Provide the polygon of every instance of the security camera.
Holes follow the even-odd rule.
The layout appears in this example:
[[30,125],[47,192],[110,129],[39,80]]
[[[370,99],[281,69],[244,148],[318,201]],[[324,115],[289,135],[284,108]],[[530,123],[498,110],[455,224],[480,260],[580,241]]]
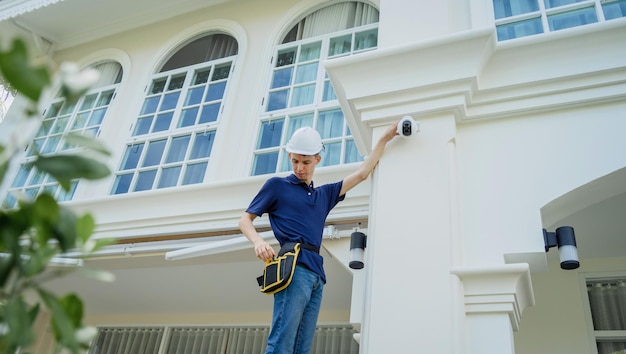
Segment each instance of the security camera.
[[419,131],[419,123],[415,122],[413,118],[410,116],[404,116],[398,123],[397,130],[400,136],[404,137],[408,137],[415,133]]

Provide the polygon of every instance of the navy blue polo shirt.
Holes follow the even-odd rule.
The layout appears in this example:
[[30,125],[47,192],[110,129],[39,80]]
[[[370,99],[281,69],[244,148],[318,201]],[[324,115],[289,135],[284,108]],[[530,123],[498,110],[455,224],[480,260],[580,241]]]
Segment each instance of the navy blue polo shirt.
[[[245,211],[258,216],[268,213],[271,226],[274,234],[280,245],[289,242],[297,242],[309,244],[319,248],[321,244],[326,217],[336,204],[344,199],[345,195],[339,196],[342,186],[342,181],[315,187],[300,180],[292,173],[289,177],[273,177],[268,179]],[[298,262],[317,274],[326,282],[322,256],[310,250],[302,249],[299,257]]]

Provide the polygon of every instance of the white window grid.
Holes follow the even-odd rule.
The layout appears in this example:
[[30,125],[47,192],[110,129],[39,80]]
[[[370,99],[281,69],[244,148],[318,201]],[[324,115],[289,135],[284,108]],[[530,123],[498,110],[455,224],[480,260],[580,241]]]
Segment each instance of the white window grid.
[[69,200],[73,197],[78,181],[73,181],[69,190],[65,192],[56,180],[31,165],[37,154],[46,155],[75,150],[77,146],[66,143],[63,137],[69,133],[76,133],[94,137],[99,135],[101,125],[106,115],[107,110],[114,99],[118,84],[112,84],[88,91],[74,103],[70,102],[62,97],[55,98],[43,113],[43,120],[32,142],[27,148],[25,157],[22,161],[13,183],[7,190],[7,194],[1,205],[6,208],[14,208],[17,204],[16,195],[22,194],[27,198],[32,199],[45,191],[59,201]]
[[593,8],[597,19],[595,23],[607,21],[603,9],[603,5],[622,2],[625,0],[585,0],[564,5],[547,8],[545,4],[544,0],[537,0],[539,10],[505,17],[499,19],[495,19],[495,23],[496,27],[504,25],[512,24],[535,19],[540,19],[543,32],[544,33],[555,31],[550,28],[549,19],[554,16],[570,13],[571,12],[588,8]]
[[[269,89],[268,94],[262,103],[262,112],[260,117],[259,140],[263,125],[275,122],[283,122],[280,144],[271,147],[259,148],[257,143],[251,174],[255,174],[257,162],[260,156],[271,154],[278,154],[276,167],[273,172],[287,171],[289,167],[289,162],[283,148],[293,132],[291,122],[295,117],[310,116],[310,121],[305,125],[317,126],[320,115],[335,110],[341,110],[328,76],[321,63],[325,60],[352,55],[376,49],[377,45],[370,46],[364,45],[366,39],[377,43],[378,22],[376,23],[334,32],[329,34],[283,44],[276,47],[275,55],[272,60],[272,69],[269,80],[271,86],[275,71],[293,68],[292,78],[289,85]],[[342,117],[342,136],[323,137],[323,144],[327,147],[342,146],[336,150],[323,152],[320,167],[361,161],[361,157],[354,158],[355,145],[348,125]],[[295,91],[306,86],[314,86],[314,93],[310,102],[303,104],[291,104]],[[288,90],[285,108],[269,110],[270,98],[271,94],[282,90]],[[304,81],[298,82],[296,77],[299,68],[317,64],[317,71],[314,77]],[[319,43],[319,56],[313,59],[299,61],[302,51],[314,47]],[[288,52],[290,48],[295,50],[293,62],[278,66],[276,62],[282,54]],[[330,49],[333,44],[335,49]]]
[[[230,77],[234,68],[236,55],[153,75],[150,85],[146,87],[146,96],[136,123],[131,129],[131,136],[127,142],[125,155],[132,149],[143,148],[140,156],[133,168],[124,168],[127,157],[123,155],[118,172],[116,171],[111,194],[122,194],[146,190],[165,188],[205,182],[210,155],[194,159],[191,155],[193,144],[203,136],[214,139],[223,108],[223,101],[227,95]],[[189,135],[190,141],[183,159],[172,162],[167,161],[168,152],[172,154],[173,140]],[[165,146],[158,163],[147,165],[145,163],[150,146],[165,140]],[[162,179],[168,171],[180,167],[175,183],[164,183]],[[199,178],[189,182],[190,168],[204,165]],[[204,100],[213,87],[221,87],[219,98]],[[154,110],[146,110],[146,105],[150,102],[156,102]],[[201,92],[200,100],[194,99],[196,92]],[[206,75],[206,81],[196,79],[202,75]],[[175,102],[165,102],[172,97],[176,97]],[[206,108],[212,113],[208,116],[204,114]],[[162,90],[154,87],[163,84]],[[152,183],[146,188],[147,182],[151,179]],[[148,178],[148,174],[153,174]]]

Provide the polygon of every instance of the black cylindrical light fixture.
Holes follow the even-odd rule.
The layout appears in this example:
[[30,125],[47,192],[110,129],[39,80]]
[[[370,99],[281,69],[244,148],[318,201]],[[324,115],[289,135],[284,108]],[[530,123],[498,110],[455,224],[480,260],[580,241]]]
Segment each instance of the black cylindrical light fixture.
[[560,259],[560,264],[562,269],[570,270],[579,268],[580,265],[577,251],[577,247],[575,238],[574,229],[569,226],[562,226],[555,230],[559,253]]
[[366,235],[360,232],[356,231],[351,234],[350,248],[351,260],[348,266],[352,269],[362,269],[364,266],[363,260],[364,258],[364,250],[366,246]]

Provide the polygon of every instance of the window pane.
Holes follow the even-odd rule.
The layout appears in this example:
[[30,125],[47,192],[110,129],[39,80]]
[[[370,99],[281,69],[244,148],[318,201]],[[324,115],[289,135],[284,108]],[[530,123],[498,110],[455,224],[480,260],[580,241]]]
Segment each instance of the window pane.
[[312,104],[314,100],[315,88],[315,84],[311,85],[308,85],[294,88],[294,91],[291,102],[291,107],[301,106],[303,105]]
[[63,102],[58,102],[53,104],[52,104],[48,110],[46,116],[46,118],[54,117],[58,115],[63,104]]
[[514,16],[539,10],[539,5],[537,0],[493,0],[494,9],[495,13],[495,18],[497,19]]
[[359,153],[355,143],[354,140],[349,140],[347,141],[346,142],[346,147],[345,158],[344,163],[352,163],[362,161],[362,159]]
[[320,154],[322,158],[319,166],[327,166],[336,165],[340,163],[341,153],[341,142],[336,142],[338,143],[325,144],[325,148]]
[[344,119],[342,111],[339,109],[335,109],[335,110],[320,112],[317,127],[318,132],[319,132],[323,139],[326,139],[335,137],[339,137],[343,135],[343,125]]
[[204,86],[200,87],[198,87],[190,89],[187,95],[185,102],[185,106],[193,105],[198,104],[202,101],[202,99],[204,91]]
[[263,122],[261,128],[261,135],[258,144],[257,149],[261,149],[271,147],[280,146],[282,133],[282,129],[284,124],[284,120],[282,119],[280,120],[275,120],[267,122]]
[[129,146],[126,151],[122,164],[121,170],[124,170],[136,168],[140,157],[143,151],[144,143],[143,143],[132,146]]
[[187,166],[184,178],[183,179],[183,185],[187,185],[192,184],[201,183],[203,182],[207,167],[207,162],[202,162],[204,163],[192,164]]
[[181,116],[180,121],[178,127],[184,127],[188,126],[195,125],[196,120],[199,109],[199,107],[193,107],[195,108],[187,109],[183,110]]
[[313,63],[299,66],[296,73],[296,77],[295,84],[315,81],[317,78],[318,66],[318,62]]
[[51,136],[47,141],[42,151],[41,152],[42,154],[46,154],[50,153],[55,152],[59,144],[61,139],[61,135],[57,135],[55,136]]
[[146,98],[146,100],[145,100],[141,111],[141,115],[149,114],[154,113],[156,112],[160,98],[160,96],[155,96],[157,97]]
[[92,94],[85,96],[81,105],[80,110],[85,110],[93,108],[96,101],[97,95],[97,93],[93,93],[95,94]]
[[89,115],[90,114],[86,112],[84,113],[78,114],[75,119],[71,129],[73,130],[82,129],[86,124],[88,120]]
[[291,80],[293,71],[293,67],[288,67],[286,68],[274,71],[271,87],[271,89],[288,86],[291,84]]
[[177,76],[173,77],[172,76],[170,83],[168,87],[168,91],[175,90],[182,88],[184,83],[185,78],[185,74]]
[[621,0],[617,1],[609,2],[603,4],[602,6],[604,13],[605,19],[608,20],[624,17],[626,16],[626,0]]
[[231,66],[231,62],[227,64],[223,64],[215,67],[212,79],[211,81],[215,81],[225,79],[229,77],[230,70]]
[[205,134],[196,134],[192,149],[190,156],[190,159],[205,158],[210,156],[214,139],[215,132],[212,131]]
[[135,127],[135,129],[133,133],[133,136],[141,135],[149,133],[152,122],[153,116],[148,116],[150,117],[139,118]]
[[289,122],[289,128],[287,134],[287,138],[291,137],[296,130],[305,126],[312,126],[313,124],[313,117],[314,117],[313,113],[306,113],[308,114],[304,114],[291,117],[290,121]]
[[293,64],[295,58],[296,48],[288,48],[290,49],[285,49],[278,52],[278,57],[276,63],[276,67],[280,67]]
[[324,82],[324,88],[323,99],[322,99],[325,103],[325,101],[336,100],[337,98],[333,87],[330,81],[328,80]]
[[214,83],[216,84],[211,84],[208,89],[205,99],[205,102],[222,99],[224,94],[226,84],[225,80],[224,82]]
[[163,101],[161,105],[160,111],[168,110],[173,109],[175,108],[178,101],[178,99],[180,95],[180,91],[175,92],[171,93],[165,95]]
[[99,107],[107,105],[109,105],[113,97],[113,95],[115,91],[113,90],[110,91],[102,93],[98,102],[97,106]]
[[101,124],[104,118],[106,112],[106,108],[102,109],[94,110],[90,119],[89,122],[88,126],[92,126],[99,125]]
[[165,87],[166,81],[168,79],[164,78],[162,78],[154,80],[150,93],[153,94],[162,93]]
[[543,29],[540,17],[533,19],[497,26],[497,36],[499,41],[523,37],[536,34],[543,33]]
[[329,51],[329,56],[332,56],[347,53],[351,51],[351,45],[352,35],[348,34],[340,37],[332,38],[330,42]]
[[217,120],[217,118],[221,104],[219,103],[215,103],[217,104],[212,104],[203,106],[202,108],[201,117],[200,115],[199,123],[204,123],[213,122]]
[[162,171],[157,188],[163,188],[172,187],[177,185],[178,180],[182,167],[180,166],[173,166],[175,167],[164,168]]
[[148,171],[144,171],[139,173],[136,185],[134,191],[139,191],[152,189],[154,182],[156,176],[157,170],[150,170]]
[[185,159],[186,154],[190,139],[190,134],[185,136],[177,137],[172,139],[166,159],[166,163],[182,161]]
[[20,187],[24,186],[32,168],[32,165],[22,165],[19,170],[12,185],[10,186],[15,187]]
[[547,8],[551,8],[570,4],[577,3],[583,1],[587,1],[585,0],[544,0],[545,7]]
[[54,134],[55,133],[60,133],[64,132],[66,127],[69,120],[69,117],[65,116],[67,117],[59,118],[57,119],[55,124],[54,127],[50,133]]
[[163,138],[163,140],[154,141],[149,143],[147,153],[142,165],[143,167],[150,166],[159,165],[161,161],[167,140]]
[[169,129],[173,115],[173,112],[169,112],[164,114],[160,114],[157,116],[155,124],[152,130],[154,132],[165,131]]
[[115,194],[120,194],[127,193],[129,190],[130,185],[132,181],[133,174],[132,173],[130,174],[120,175],[116,177],[115,183],[114,184],[112,193]]
[[41,136],[48,135],[52,126],[54,122],[54,120],[47,120],[43,121],[38,131],[36,136],[39,137]]
[[267,111],[270,111],[282,109],[286,108],[287,104],[287,97],[289,92],[288,88],[287,90],[283,90],[275,92],[270,93]]
[[373,48],[377,46],[378,33],[378,29],[373,29],[364,32],[356,33],[355,38],[355,46],[354,50],[361,50],[371,48]]
[[255,158],[252,175],[260,175],[272,173],[276,172],[276,166],[278,159],[278,152],[270,152],[272,153],[259,154],[255,156]]
[[28,184],[28,185],[32,185],[41,184],[46,176],[46,173],[36,169],[33,170],[32,176]]
[[321,48],[321,42],[317,42],[305,45],[302,46],[298,62],[302,62],[312,60],[318,59],[320,58]]
[[208,82],[208,80],[210,73],[210,69],[203,69],[203,70],[196,72],[196,76],[194,80],[193,85],[195,85],[204,84]]
[[591,23],[597,22],[597,18],[596,13],[594,7],[590,7],[584,9],[548,16],[548,21],[550,29],[554,31],[583,25]]

